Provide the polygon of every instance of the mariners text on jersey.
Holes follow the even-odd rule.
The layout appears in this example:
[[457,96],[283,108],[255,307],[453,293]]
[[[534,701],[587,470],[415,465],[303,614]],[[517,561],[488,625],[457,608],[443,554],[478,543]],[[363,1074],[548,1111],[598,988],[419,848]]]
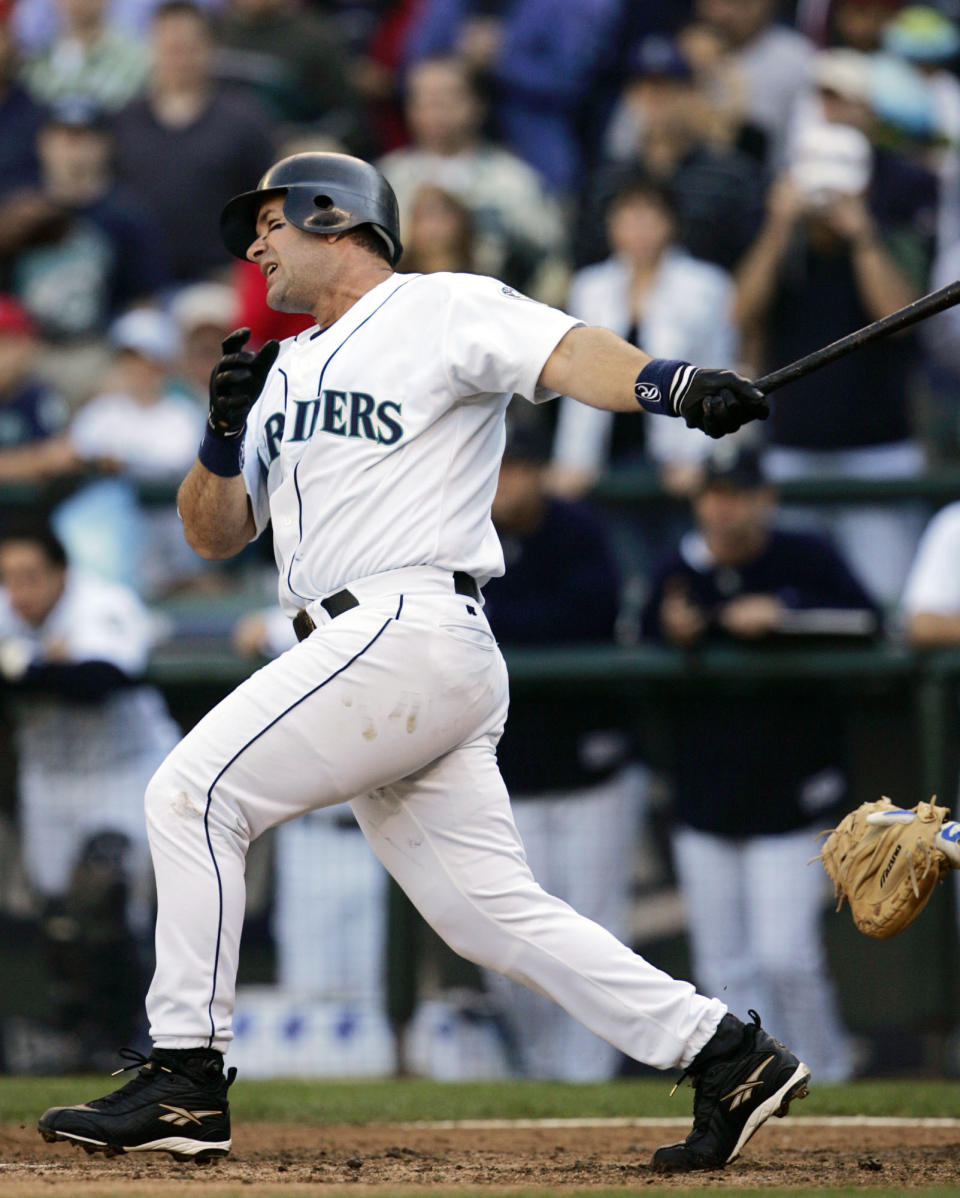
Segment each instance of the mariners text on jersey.
[[[361,437],[381,445],[391,445],[403,436],[403,428],[399,421],[402,404],[389,400],[378,402],[374,397],[363,391],[342,391],[326,389],[313,399],[294,401],[292,405],[292,429],[288,439],[293,442],[307,441],[317,432],[343,437]],[[282,411],[274,413],[265,420],[259,453],[266,467],[278,456],[287,418]]]

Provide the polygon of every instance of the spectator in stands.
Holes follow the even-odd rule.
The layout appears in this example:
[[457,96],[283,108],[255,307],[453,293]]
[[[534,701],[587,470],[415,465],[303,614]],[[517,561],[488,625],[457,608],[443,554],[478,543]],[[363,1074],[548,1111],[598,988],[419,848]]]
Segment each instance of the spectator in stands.
[[903,4],[903,0],[832,0],[829,11],[827,36],[829,44],[851,48],[870,55],[881,49],[884,30]]
[[151,298],[168,280],[162,241],[157,235],[155,222],[131,193],[115,181],[111,161],[114,143],[103,113],[84,100],[68,100],[50,109],[41,126],[38,145],[42,171],[41,189],[25,198],[22,224],[0,230],[0,250],[8,288],[29,311],[47,345],[37,368],[75,406],[91,394],[108,360],[103,340],[109,322],[126,306]]
[[726,121],[717,122],[718,107],[677,41],[658,34],[644,39],[629,56],[627,80],[605,134],[605,160],[584,192],[577,234],[577,261],[588,263],[603,256],[603,216],[605,207],[625,176],[641,168],[670,187],[676,203],[678,241],[694,256],[733,270],[761,226],[766,175],[756,159],[733,145]]
[[[911,69],[916,77],[915,88],[926,90],[929,109],[929,126],[923,138],[916,138],[925,163],[938,175],[940,191],[937,230],[937,255],[947,253],[960,239],[960,160],[956,151],[960,141],[960,81],[957,77],[956,66],[960,53],[960,25],[932,7],[912,4],[895,16],[884,28],[883,46],[888,55],[893,55],[904,71]],[[912,104],[921,120],[923,97],[919,95]]]
[[730,60],[742,77],[745,85],[745,116],[766,134],[765,164],[772,170],[779,169],[784,164],[795,102],[807,86],[808,73],[814,45],[798,31],[777,22],[778,0],[695,0],[694,11],[696,18],[716,34],[725,47]]
[[945,648],[960,644],[960,502],[953,502],[940,509],[925,528],[909,573],[901,600],[906,636],[910,643],[921,649]]
[[112,460],[137,477],[142,479],[179,477],[192,461],[203,423],[189,405],[168,395],[169,380],[180,355],[179,333],[172,317],[156,309],[138,308],[125,314],[112,325],[109,338],[117,359],[110,378],[111,389],[90,400],[73,419],[70,432],[72,441],[86,456]]
[[35,374],[39,345],[34,325],[25,309],[10,296],[0,295],[0,482],[15,481],[42,483],[58,476],[76,474],[83,463],[64,434],[70,413],[66,402]]
[[[840,1023],[821,943],[819,923],[828,888],[822,871],[807,868],[817,830],[831,826],[849,803],[841,702],[822,689],[749,686],[717,694],[687,689],[672,715],[684,728],[698,728],[696,754],[673,753],[667,767],[673,786],[675,867],[687,907],[694,975],[699,986],[714,988],[734,1012],[761,1005],[773,1034],[797,1044],[821,1082],[846,1080],[852,1071],[851,1050]],[[810,645],[812,637],[861,638],[876,635],[881,624],[875,604],[830,544],[818,537],[774,528],[775,496],[762,475],[757,455],[748,448],[719,446],[708,461],[703,485],[692,501],[696,527],[657,569],[642,624],[647,638],[687,650],[703,644]]]
[[290,126],[307,126],[314,132],[339,141],[353,153],[365,153],[369,148],[357,95],[352,83],[346,50],[334,20],[305,9],[293,0],[228,0],[216,17],[215,30],[218,47],[216,74],[221,80],[242,86],[253,94],[275,122]]
[[[739,340],[733,317],[734,287],[730,275],[716,265],[696,259],[676,244],[678,218],[671,193],[651,179],[637,173],[624,179],[608,207],[606,226],[610,255],[604,261],[577,271],[572,282],[566,310],[589,324],[602,324],[658,356],[682,360],[708,360],[734,369]],[[665,488],[683,496],[699,479],[699,466],[707,452],[710,441],[681,422],[613,415],[564,398],[559,409],[551,472],[551,489],[564,495],[582,495],[604,471],[618,467],[647,465],[656,470]]]
[[[588,703],[569,703],[568,697],[541,692],[527,697],[521,690],[511,696],[510,722],[498,747],[498,763],[511,793],[511,806],[529,863],[547,889],[628,942],[632,869],[638,834],[643,776],[632,763],[629,725],[616,701],[596,693]],[[612,643],[619,608],[620,578],[608,529],[598,515],[584,505],[550,497],[545,490],[545,467],[549,443],[535,425],[515,422],[509,431],[492,512],[505,555],[507,573],[484,587],[485,608],[498,641],[507,646]],[[586,1082],[608,1078],[617,1071],[620,1055],[549,1001],[502,976],[484,974],[504,1016],[524,1075]]]
[[146,95],[127,106],[115,120],[118,170],[134,192],[157,214],[159,228],[154,233],[167,247],[173,279],[184,284],[218,271],[225,271],[230,261],[217,232],[217,216],[226,198],[248,188],[250,179],[258,177],[274,159],[272,131],[265,115],[253,99],[220,86],[213,75],[214,45],[208,16],[190,0],[167,0],[154,14],[150,34],[150,74]]
[[21,189],[34,189],[39,183],[39,163],[36,150],[37,137],[41,121],[41,108],[31,97],[19,79],[20,59],[13,28],[12,17],[15,6],[13,0],[0,0],[0,198],[0,222],[7,222],[13,215],[6,210],[6,199]]
[[689,64],[710,110],[709,128],[712,140],[724,145],[735,145],[756,160],[762,162],[766,154],[766,135],[761,127],[753,123],[748,114],[748,91],[747,82],[732,56],[727,51],[727,43],[716,28],[701,21],[690,20],[677,31],[676,44]]
[[[181,477],[194,458],[206,417],[202,407],[171,391],[171,378],[180,350],[178,330],[172,318],[160,311],[144,308],[129,311],[112,326],[109,337],[116,357],[107,390],[91,399],[78,413],[70,426],[70,439],[78,454],[114,471],[117,477],[104,483],[91,483],[58,511],[58,527],[71,546],[72,557],[110,578],[131,578],[141,593],[154,598],[180,587],[205,569],[204,564],[186,545],[172,497],[159,505],[141,506],[136,499],[135,483],[171,482]],[[104,506],[111,497],[117,506],[114,517],[104,521]]]
[[517,0],[513,3],[461,2],[457,0],[428,0],[411,29],[407,46],[408,60],[415,62],[438,53],[456,53],[491,79],[495,98],[495,124],[498,135],[512,151],[536,169],[542,179],[558,197],[570,198],[578,188],[596,138],[594,110],[608,108],[608,92],[617,81],[624,0]]
[[939,128],[955,145],[960,131],[960,84],[954,71],[960,52],[960,27],[935,7],[916,4],[902,10],[885,25],[882,37],[883,50],[913,65],[925,78],[933,94]]
[[229,333],[244,323],[237,319],[237,302],[234,290],[226,284],[215,282],[198,282],[181,289],[171,302],[170,311],[179,332],[180,351],[174,389],[205,411],[208,405],[210,373],[222,355],[222,342]]
[[26,877],[43,906],[42,942],[51,972],[49,991],[58,1024],[78,1035],[77,1057],[63,1063],[75,1067],[99,1066],[98,1053],[115,1052],[116,1037],[131,1037],[137,1029],[144,976],[136,942],[150,930],[154,888],[141,799],[146,782],[180,736],[159,692],[141,678],[153,640],[153,621],[133,592],[87,576],[70,566],[62,543],[44,526],[7,524],[0,535],[0,673],[4,706],[12,718],[18,762],[18,811]]
[[[373,1021],[385,1011],[385,991],[387,874],[368,847],[350,810],[330,807],[307,813],[303,818],[279,825],[274,832],[274,871],[275,885],[272,929],[277,955],[277,984],[283,989],[300,997],[337,1002],[345,1019]],[[239,620],[233,630],[233,645],[242,656],[259,660],[275,657],[297,643],[290,620],[278,607],[251,612]],[[308,908],[316,919],[309,936],[304,936],[302,913]]]
[[116,111],[142,90],[147,76],[147,56],[144,48],[138,40],[114,28],[108,19],[106,0],[58,0],[60,26],[51,45],[25,64],[24,79],[34,98],[44,104],[52,104],[69,98],[82,97],[104,110]]
[[475,221],[477,268],[548,302],[558,299],[558,289],[566,287],[564,230],[559,207],[545,192],[534,170],[507,150],[482,138],[483,104],[466,60],[447,57],[422,60],[411,69],[407,78],[406,111],[412,141],[409,146],[389,153],[377,163],[397,193],[404,239],[413,195],[423,183],[432,183],[460,197],[469,206]]
[[[865,135],[851,125],[832,122],[810,125],[798,139],[792,167],[778,178],[771,192],[766,223],[739,270],[737,309],[744,333],[762,334],[766,355],[755,365],[757,374],[789,362],[916,299],[925,289],[936,188],[930,173],[887,150],[871,146]],[[766,463],[773,481],[803,477],[911,477],[923,468],[924,455],[912,432],[909,393],[914,342],[909,334],[877,343],[796,382],[774,402],[766,429],[769,441]],[[838,505],[819,516],[857,572],[881,602],[892,603],[898,596],[922,526],[922,513],[905,505]]]
[[[381,9],[367,29],[362,44],[355,46],[352,71],[356,87],[364,102],[376,154],[382,154],[406,144],[407,136],[403,119],[400,82],[402,73],[404,50],[410,28],[420,13],[421,0],[398,0],[394,4]],[[449,46],[443,46],[448,53],[453,49]]]
[[512,0],[426,0],[416,5],[405,26],[403,53],[411,65],[425,58],[449,55],[461,56],[480,76],[486,76],[490,71],[503,37],[503,24]]
[[[18,41],[25,53],[38,54],[51,45],[62,26],[59,0],[31,0],[25,3],[14,1],[15,7],[13,22]],[[140,39],[147,33],[153,12],[165,0],[107,0],[106,19],[110,27],[128,36]],[[212,11],[221,5],[222,0],[199,0],[201,7]]]
[[398,269],[408,273],[430,273],[438,271],[463,271],[472,272],[475,268],[475,242],[473,217],[467,205],[456,195],[432,184],[424,184],[413,195],[407,217],[407,231],[404,243],[404,254]]

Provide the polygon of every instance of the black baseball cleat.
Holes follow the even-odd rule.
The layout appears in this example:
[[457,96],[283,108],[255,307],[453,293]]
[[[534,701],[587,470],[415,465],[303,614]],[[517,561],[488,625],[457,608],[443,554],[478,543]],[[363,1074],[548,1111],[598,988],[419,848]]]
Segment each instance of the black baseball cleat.
[[68,1141],[83,1147],[88,1153],[103,1152],[107,1157],[130,1152],[153,1151],[167,1152],[177,1159],[204,1164],[226,1155],[232,1149],[227,1091],[237,1073],[233,1067],[224,1075],[221,1054],[212,1050],[154,1050],[149,1057],[128,1048],[120,1053],[133,1062],[126,1069],[141,1065],[137,1076],[116,1091],[85,1104],[50,1108],[39,1118],[38,1131],[47,1142]]
[[786,1116],[791,1100],[805,1098],[811,1071],[786,1048],[762,1029],[758,1013],[749,1011],[754,1023],[745,1025],[731,1013],[724,1016],[714,1036],[686,1070],[695,1089],[693,1129],[684,1141],[658,1148],[651,1159],[652,1169],[662,1172],[682,1172],[722,1168],[737,1157],[749,1139],[770,1116]]

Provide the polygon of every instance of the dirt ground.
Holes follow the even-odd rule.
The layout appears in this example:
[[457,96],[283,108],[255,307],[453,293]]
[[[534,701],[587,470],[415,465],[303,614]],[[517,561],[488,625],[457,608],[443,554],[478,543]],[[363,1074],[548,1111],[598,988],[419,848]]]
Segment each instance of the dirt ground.
[[[32,1126],[0,1126],[0,1195],[38,1193],[69,1196],[151,1194],[205,1195],[246,1187],[294,1194],[348,1185],[358,1190],[497,1187],[566,1189],[572,1187],[690,1187],[690,1176],[675,1179],[652,1173],[647,1162],[657,1145],[681,1138],[680,1128],[435,1129],[406,1126],[317,1126],[249,1124],[234,1127],[234,1150],[229,1158],[207,1167],[177,1163],[166,1155],[130,1155],[107,1159],[64,1144],[46,1145]],[[822,1127],[804,1119],[768,1122],[731,1167],[696,1177],[697,1188],[735,1187],[743,1191],[775,1188],[851,1186],[907,1190],[960,1184],[960,1130],[936,1128]]]

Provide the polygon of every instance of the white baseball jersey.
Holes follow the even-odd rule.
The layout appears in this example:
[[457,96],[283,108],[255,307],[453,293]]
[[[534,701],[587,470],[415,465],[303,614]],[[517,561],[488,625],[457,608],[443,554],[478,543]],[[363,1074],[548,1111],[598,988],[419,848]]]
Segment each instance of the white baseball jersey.
[[[481,583],[503,572],[503,557],[490,515],[504,439],[503,413],[514,392],[536,403],[554,396],[536,384],[543,365],[563,335],[580,322],[560,311],[527,299],[494,278],[437,272],[429,275],[394,275],[367,293],[327,329],[312,328],[286,340],[248,421],[243,472],[259,534],[272,517],[281,606],[290,614],[353,580],[410,566],[429,565],[471,573]],[[380,352],[389,338],[390,354]]]

